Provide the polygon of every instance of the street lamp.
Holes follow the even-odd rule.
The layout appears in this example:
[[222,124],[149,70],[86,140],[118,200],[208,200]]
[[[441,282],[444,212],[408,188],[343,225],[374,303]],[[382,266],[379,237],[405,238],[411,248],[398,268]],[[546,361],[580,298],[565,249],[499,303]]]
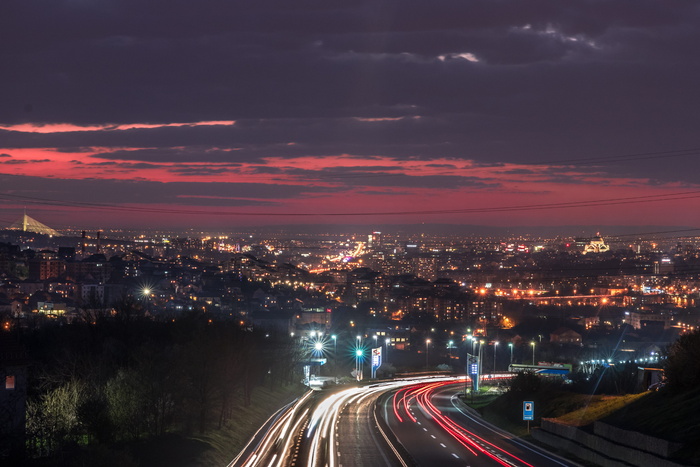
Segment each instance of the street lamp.
[[390,338],[386,338],[385,341],[385,355],[384,357],[386,362],[388,362],[388,350],[390,343]]
[[430,339],[426,339],[426,368],[429,368],[429,345],[431,342],[431,340]]
[[513,362],[513,343],[511,342],[507,345],[509,345],[510,351],[510,364],[514,363]]
[[337,336],[335,335],[331,335],[331,339],[333,340],[334,344],[334,369],[333,367],[334,372],[334,376],[337,383]]
[[356,377],[357,381],[361,380],[360,379],[359,358],[361,354],[360,347],[361,337],[362,336],[358,335],[356,337],[357,341],[355,349],[355,353],[356,367],[355,365]]
[[535,345],[536,345],[535,341],[533,341],[531,342],[532,350],[532,364],[534,367],[535,363]]
[[494,341],[494,356],[493,373],[497,372],[496,371],[496,359],[497,347],[499,343],[498,341]]
[[448,343],[449,348],[450,360],[452,360],[452,350],[454,342],[453,340],[450,340]]
[[374,336],[373,334],[374,344],[375,349],[377,346],[377,341],[378,337],[376,334]]
[[485,342],[484,340],[480,340],[479,343],[478,365],[479,369],[478,373],[478,377],[481,378],[483,370],[482,357],[482,349]]

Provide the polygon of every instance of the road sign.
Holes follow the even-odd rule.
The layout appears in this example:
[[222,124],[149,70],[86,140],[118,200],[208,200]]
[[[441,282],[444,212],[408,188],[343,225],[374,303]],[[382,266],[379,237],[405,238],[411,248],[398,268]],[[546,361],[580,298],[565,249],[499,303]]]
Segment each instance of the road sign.
[[371,376],[373,379],[376,378],[376,373],[377,369],[381,366],[382,360],[381,356],[382,352],[382,347],[376,348],[371,348]]
[[523,420],[526,421],[530,421],[534,420],[534,402],[532,401],[524,401],[523,404]]
[[377,348],[373,348],[372,351],[372,367],[376,369],[380,367],[382,358],[381,357],[382,353],[382,349],[383,348],[379,347]]

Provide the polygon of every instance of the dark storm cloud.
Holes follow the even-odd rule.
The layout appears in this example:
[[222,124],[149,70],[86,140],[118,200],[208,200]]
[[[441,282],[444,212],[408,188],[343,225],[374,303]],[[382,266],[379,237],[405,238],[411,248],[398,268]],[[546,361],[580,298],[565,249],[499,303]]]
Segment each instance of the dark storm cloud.
[[102,153],[91,156],[93,158],[119,160],[133,160],[155,162],[170,162],[174,163],[195,162],[227,163],[230,166],[236,166],[241,165],[234,161],[241,159],[247,162],[259,160],[259,156],[245,153],[234,149],[224,150],[201,147],[189,147],[185,148],[179,147],[177,148],[161,148],[126,150],[122,150],[106,153]]
[[9,165],[20,165],[43,163],[51,162],[51,159],[33,160],[32,160],[10,159],[12,160],[8,160],[0,161],[0,164]]
[[[9,3],[0,20],[1,57],[4,69],[0,84],[7,92],[0,113],[0,123],[64,122],[85,124],[183,122],[238,120],[233,127],[167,128],[45,135],[2,132],[3,147],[117,147],[154,148],[140,151],[121,151],[99,157],[155,163],[176,162],[256,162],[263,158],[347,154],[366,156],[471,158],[483,163],[512,162],[522,163],[698,145],[694,124],[700,116],[700,65],[696,52],[700,42],[698,7],[696,2],[636,0],[582,1],[371,1],[330,2],[277,0],[246,2],[215,0],[184,2],[131,0],[95,2],[46,0]],[[661,178],[674,181],[700,168],[693,160],[686,171],[668,169]],[[417,115],[423,118],[378,122],[352,121],[352,117],[411,117]],[[651,172],[635,169],[640,177]]]
[[172,204],[224,206],[273,205],[278,200],[309,195],[336,192],[336,188],[246,183],[192,182],[177,182],[163,183],[147,181],[82,179],[83,180],[45,178],[24,176],[0,175],[0,184],[3,188],[3,193],[11,193],[15,195],[50,199],[70,203],[87,201],[96,203],[117,204]]
[[293,168],[264,167],[255,167],[255,173],[275,175],[281,176],[286,175],[309,180],[314,180],[333,183],[334,185],[348,187],[409,187],[421,189],[439,188],[448,189],[453,189],[465,187],[496,188],[500,185],[492,180],[487,180],[474,177],[468,177],[453,175],[412,175],[401,173],[390,173],[398,169],[394,167],[369,166],[365,167],[337,167],[332,169],[312,170]]
[[355,184],[359,186],[380,187],[392,187],[431,188],[453,189],[465,187],[486,188],[496,188],[500,185],[497,183],[488,183],[481,179],[473,177],[465,177],[446,175],[437,175],[413,176],[401,174],[382,175],[370,176],[359,178],[347,178],[342,181],[348,185]]
[[178,166],[179,167],[170,168],[169,172],[176,174],[187,176],[197,176],[216,175],[228,172],[230,169],[226,168],[204,167]]
[[514,169],[510,170],[505,170],[500,173],[515,175],[527,175],[536,173],[535,171],[528,169]]

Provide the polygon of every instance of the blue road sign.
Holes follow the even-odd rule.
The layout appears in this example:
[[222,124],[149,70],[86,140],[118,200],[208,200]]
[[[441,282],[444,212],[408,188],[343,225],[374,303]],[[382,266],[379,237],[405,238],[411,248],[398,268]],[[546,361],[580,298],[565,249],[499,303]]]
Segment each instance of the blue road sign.
[[532,401],[524,401],[523,404],[523,420],[526,421],[530,421],[534,420],[534,402]]

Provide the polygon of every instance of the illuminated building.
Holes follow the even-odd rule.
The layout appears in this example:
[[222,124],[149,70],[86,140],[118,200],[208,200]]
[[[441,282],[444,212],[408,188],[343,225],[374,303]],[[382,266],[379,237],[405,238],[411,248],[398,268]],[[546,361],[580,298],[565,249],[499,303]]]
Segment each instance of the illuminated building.
[[583,254],[594,253],[601,253],[609,251],[610,247],[606,244],[598,232],[596,236],[591,239],[588,244],[584,246]]

